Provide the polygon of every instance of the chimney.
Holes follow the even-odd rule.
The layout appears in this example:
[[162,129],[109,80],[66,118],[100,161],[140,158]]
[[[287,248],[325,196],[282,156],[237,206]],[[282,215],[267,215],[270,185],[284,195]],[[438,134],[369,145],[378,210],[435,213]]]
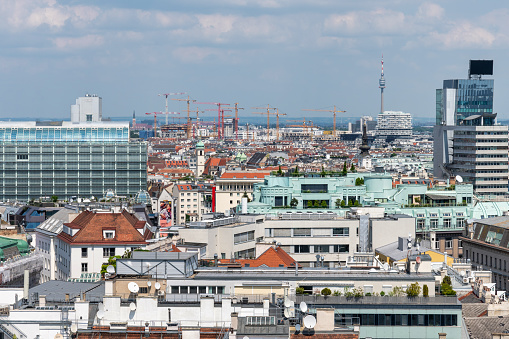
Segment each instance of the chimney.
[[46,295],[40,295],[39,298],[39,306],[41,307],[45,307],[46,305]]
[[233,312],[232,314],[231,312],[231,326],[234,331],[236,331],[238,327],[238,314],[237,312]]
[[28,299],[29,291],[29,281],[30,283],[29,276],[29,270],[24,270],[24,282],[23,297],[24,299]]
[[445,333],[438,333],[438,335],[439,339],[446,339],[447,334]]
[[65,296],[65,301],[68,302],[70,301],[70,297],[69,293],[66,293]]

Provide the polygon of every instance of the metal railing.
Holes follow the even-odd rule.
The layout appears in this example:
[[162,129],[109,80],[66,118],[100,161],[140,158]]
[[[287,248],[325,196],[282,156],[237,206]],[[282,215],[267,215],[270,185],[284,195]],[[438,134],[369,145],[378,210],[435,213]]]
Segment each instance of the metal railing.
[[420,304],[429,305],[452,304],[458,304],[459,302],[456,296],[449,297],[445,296],[425,297],[409,297],[405,296],[401,297],[379,296],[348,297],[344,296],[327,296],[327,297],[319,295],[297,295],[295,298],[297,303],[304,302],[312,304],[367,304],[377,305],[384,304]]

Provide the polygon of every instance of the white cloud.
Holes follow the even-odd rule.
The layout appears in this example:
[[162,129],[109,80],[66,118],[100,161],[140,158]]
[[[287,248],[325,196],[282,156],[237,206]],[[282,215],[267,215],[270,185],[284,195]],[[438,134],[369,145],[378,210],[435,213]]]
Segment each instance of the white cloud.
[[425,2],[419,6],[416,16],[417,18],[422,19],[428,20],[431,19],[441,19],[444,15],[445,11],[442,7],[438,5],[433,3]]
[[324,22],[324,31],[328,34],[353,35],[370,34],[378,35],[385,34],[408,34],[408,24],[404,13],[385,9],[377,9],[369,12],[364,11],[350,12],[346,14],[333,14],[328,16]]
[[495,35],[486,29],[475,26],[467,22],[457,23],[449,31],[442,33],[435,31],[431,32],[427,35],[421,38],[415,43],[408,44],[408,47],[413,47],[420,46],[423,44],[444,49],[458,49],[481,48],[490,48],[496,40]]
[[61,50],[68,50],[66,51],[88,48],[98,47],[104,43],[104,38],[99,35],[87,35],[80,37],[61,37],[53,39],[53,42],[56,47]]

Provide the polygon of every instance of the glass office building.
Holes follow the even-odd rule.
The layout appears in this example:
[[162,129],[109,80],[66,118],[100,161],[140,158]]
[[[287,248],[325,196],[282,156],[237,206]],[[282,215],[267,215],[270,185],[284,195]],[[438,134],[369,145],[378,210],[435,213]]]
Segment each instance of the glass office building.
[[493,112],[494,79],[483,79],[479,78],[444,80],[442,89],[436,89],[436,125],[434,129],[434,177],[439,178],[447,178],[459,175],[466,182],[473,184],[475,194],[479,197],[487,199],[496,199],[507,195],[509,182],[508,151],[508,127],[497,124],[497,114]]
[[0,122],[0,201],[13,200],[26,201],[44,196],[56,195],[61,199],[68,199],[73,196],[102,198],[107,189],[112,189],[120,196],[135,196],[138,191],[146,189],[146,173],[147,147],[146,143],[129,142],[129,123],[107,122],[79,123],[63,122]]

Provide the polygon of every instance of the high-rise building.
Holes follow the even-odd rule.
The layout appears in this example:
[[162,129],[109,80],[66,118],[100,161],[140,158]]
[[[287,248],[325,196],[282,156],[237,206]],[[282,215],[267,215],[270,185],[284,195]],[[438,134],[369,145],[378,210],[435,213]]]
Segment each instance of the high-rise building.
[[102,98],[96,95],[92,95],[86,94],[85,97],[80,97],[76,100],[76,104],[71,106],[71,122],[75,123],[82,122],[98,122],[102,121]]
[[129,122],[75,122],[63,121],[33,122],[0,122],[0,201],[13,200],[26,201],[44,196],[57,196],[61,199],[68,199],[74,196],[102,198],[108,189],[113,189],[118,196],[133,196],[141,190],[146,189],[147,174],[146,173],[147,147],[146,143],[131,142],[129,136]]
[[382,138],[391,141],[398,138],[408,138],[412,136],[412,118],[411,114],[399,111],[384,111],[378,115],[377,121],[376,134],[377,138]]
[[439,178],[445,178],[459,176],[465,181],[473,184],[474,191],[478,196],[486,198],[507,194],[509,173],[508,162],[508,127],[499,125],[496,118],[497,114],[493,112],[494,79],[482,79],[482,75],[493,75],[493,60],[470,60],[469,79],[444,80],[442,89],[436,89],[436,124],[434,128],[434,177]]

